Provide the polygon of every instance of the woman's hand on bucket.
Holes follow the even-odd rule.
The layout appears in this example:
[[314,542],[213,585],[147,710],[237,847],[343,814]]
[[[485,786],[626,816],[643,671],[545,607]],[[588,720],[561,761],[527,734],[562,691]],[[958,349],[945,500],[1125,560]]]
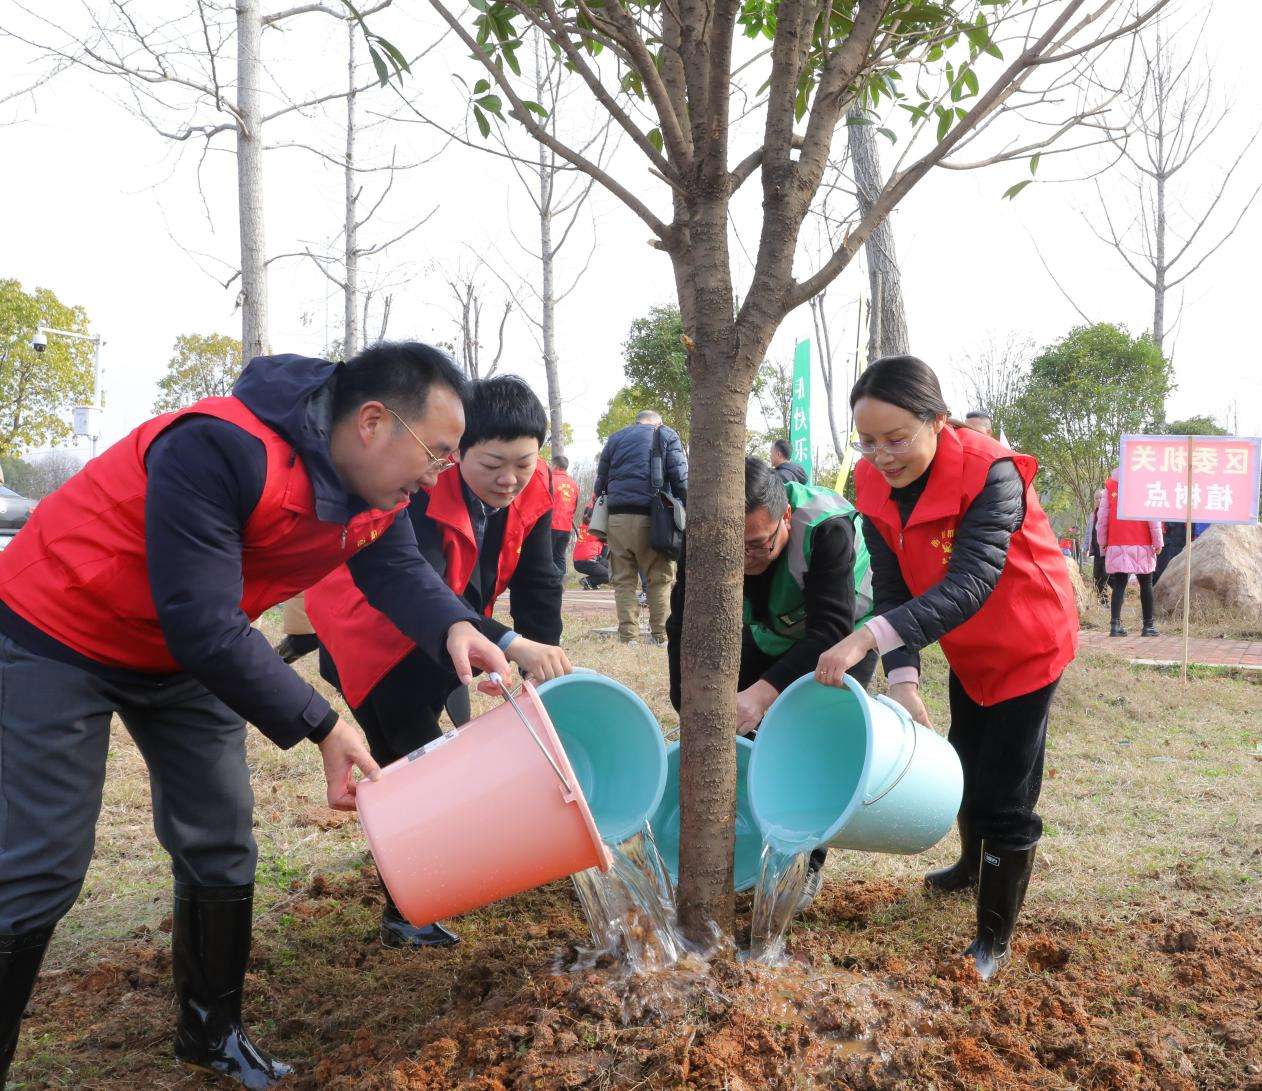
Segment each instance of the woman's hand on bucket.
[[370,781],[380,778],[380,768],[373,759],[360,732],[348,722],[339,718],[332,730],[318,745],[321,752],[327,787],[327,800],[330,807],[340,810],[356,810],[356,782],[352,773],[357,767]]
[[523,676],[534,682],[538,683],[573,673],[573,667],[566,654],[560,647],[545,644],[518,637],[509,646],[507,650],[508,658],[517,664]]
[[736,710],[737,714],[737,734],[747,736],[756,730],[768,710],[779,694],[775,687],[764,680],[760,680],[751,686],[737,694]]
[[894,684],[889,687],[889,696],[906,710],[916,722],[932,728],[932,721],[920,695],[918,682],[903,682]]
[[[447,634],[446,647],[456,674],[462,685],[468,685],[473,681],[473,668],[480,668],[490,673],[497,673],[506,680],[511,674],[507,658],[495,643],[486,637],[470,623],[461,621],[452,625]],[[485,683],[479,683],[479,689],[484,692],[498,693],[496,688]]]
[[837,687],[843,686],[846,673],[876,647],[876,640],[870,629],[865,625],[842,640],[820,656],[815,673],[816,682]]

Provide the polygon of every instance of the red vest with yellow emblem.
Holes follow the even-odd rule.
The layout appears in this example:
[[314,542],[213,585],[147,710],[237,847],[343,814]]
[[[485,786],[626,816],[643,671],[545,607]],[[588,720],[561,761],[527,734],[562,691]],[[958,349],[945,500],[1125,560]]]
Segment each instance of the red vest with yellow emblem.
[[552,528],[557,531],[568,533],[573,531],[580,490],[578,484],[567,472],[555,469],[552,473],[552,481],[554,501]]
[[[341,566],[306,592],[306,609],[313,627],[334,662],[344,697],[352,708],[359,707],[383,677],[413,651],[416,645],[367,601],[345,566]],[[440,525],[445,563],[444,581],[459,596],[466,590],[478,560],[477,547],[461,483],[459,466],[444,471],[428,494],[426,517]],[[505,512],[505,527],[497,561],[496,584],[484,610],[488,618],[493,612],[496,599],[507,587],[517,567],[524,540],[540,519],[552,513],[553,503],[547,467],[540,461],[531,479]]]
[[0,599],[33,626],[82,655],[108,666],[164,674],[182,669],[167,649],[149,586],[145,531],[146,453],[158,436],[178,419],[195,414],[219,418],[234,424],[264,443],[267,473],[260,499],[242,531],[242,595],[239,607],[251,620],[314,583],[388,528],[403,504],[389,512],[373,510],[356,515],[345,525],[318,520],[310,479],[290,443],[234,397],[204,399],[183,410],[153,418],[93,460],[38,507],[23,530],[0,555]]
[[1024,522],[1012,536],[1004,567],[993,591],[977,614],[941,638],[940,643],[952,670],[974,702],[987,706],[1035,691],[1057,679],[1076,653],[1078,628],[1076,604],[1065,561],[1032,483],[1038,464],[1032,457],[1014,452],[976,431],[948,426],[942,429],[927,485],[904,527],[887,481],[865,460],[856,469],[856,505],[894,552],[904,579],[913,596],[923,594],[945,577],[960,519],[983,489],[992,464],[1001,459],[1011,459],[1026,486]]

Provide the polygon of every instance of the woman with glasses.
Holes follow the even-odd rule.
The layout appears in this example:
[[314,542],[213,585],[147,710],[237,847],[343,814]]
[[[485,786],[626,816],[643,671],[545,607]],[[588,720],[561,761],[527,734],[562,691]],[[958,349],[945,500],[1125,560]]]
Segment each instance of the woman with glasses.
[[1037,462],[951,420],[934,372],[916,357],[897,356],[878,359],[861,376],[850,394],[861,462],[856,470],[856,493],[873,570],[874,618],[821,656],[815,677],[827,685],[841,685],[844,673],[874,649],[882,654],[892,696],[923,724],[930,721],[918,689],[920,649],[938,641],[949,664],[950,741],[959,755],[965,776],[959,820],[962,851],[956,864],[925,877],[930,890],[944,892],[977,888],[977,935],[967,952],[981,977],[988,980],[1007,961],[1013,928],[1026,891],[1043,822],[1035,811],[1041,787],[1049,709],[1059,678],[1076,653],[1078,624],[1074,596],[1063,557],[1032,484]]

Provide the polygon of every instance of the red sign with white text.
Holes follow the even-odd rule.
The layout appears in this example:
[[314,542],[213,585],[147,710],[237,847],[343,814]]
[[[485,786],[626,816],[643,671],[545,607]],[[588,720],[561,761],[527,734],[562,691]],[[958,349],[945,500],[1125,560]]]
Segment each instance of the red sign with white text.
[[1257,523],[1259,511],[1259,475],[1262,468],[1262,439],[1251,437],[1125,435],[1121,437],[1118,512],[1119,519],[1140,520],[1185,521],[1188,517],[1189,485],[1189,457],[1191,462],[1191,521],[1201,523]]

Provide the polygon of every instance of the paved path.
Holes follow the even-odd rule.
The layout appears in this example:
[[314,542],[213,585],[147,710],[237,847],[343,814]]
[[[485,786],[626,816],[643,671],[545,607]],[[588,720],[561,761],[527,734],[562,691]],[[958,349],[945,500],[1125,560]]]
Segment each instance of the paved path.
[[[1116,655],[1141,663],[1181,664],[1183,656],[1183,643],[1181,631],[1164,632],[1158,637],[1140,637],[1134,629],[1127,637],[1111,638],[1102,630],[1081,630],[1080,643],[1084,650]],[[1262,641],[1204,638],[1192,638],[1189,642],[1189,662],[1197,664],[1262,670]]]

